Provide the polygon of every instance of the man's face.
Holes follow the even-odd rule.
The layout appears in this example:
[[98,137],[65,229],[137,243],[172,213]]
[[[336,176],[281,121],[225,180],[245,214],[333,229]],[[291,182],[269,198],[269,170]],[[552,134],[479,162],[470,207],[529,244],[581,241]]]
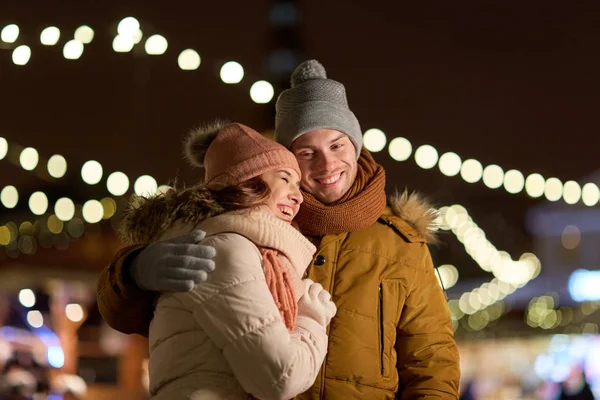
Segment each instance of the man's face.
[[356,178],[357,170],[357,160],[355,147],[347,135],[333,129],[319,129],[304,134],[293,142],[291,149],[298,160],[302,174],[301,184],[303,189],[325,204],[331,204],[342,198],[350,188]]

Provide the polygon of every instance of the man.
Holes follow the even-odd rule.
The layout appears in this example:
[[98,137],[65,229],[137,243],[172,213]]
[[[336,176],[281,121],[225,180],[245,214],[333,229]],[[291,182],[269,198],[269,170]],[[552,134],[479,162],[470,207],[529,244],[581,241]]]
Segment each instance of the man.
[[[362,135],[358,121],[348,107],[344,85],[326,77],[325,69],[312,59],[300,65],[292,76],[292,87],[281,94],[277,102],[276,139],[294,152],[301,167],[304,202],[295,220],[301,232],[311,239],[318,249],[307,275],[330,292],[339,312],[329,326],[329,348],[323,367],[314,385],[300,399],[370,399],[458,398],[459,364],[449,313],[443,292],[436,279],[430,254],[426,244],[430,236],[428,229],[434,218],[431,208],[415,196],[402,195],[390,199],[390,207],[386,205],[384,170],[362,146]],[[98,304],[103,316],[112,327],[124,332],[146,334],[152,314],[153,291],[188,290],[205,279],[212,269],[210,249],[196,244],[202,237],[202,232],[172,242],[154,243],[146,247],[125,248],[101,275],[98,291]]]

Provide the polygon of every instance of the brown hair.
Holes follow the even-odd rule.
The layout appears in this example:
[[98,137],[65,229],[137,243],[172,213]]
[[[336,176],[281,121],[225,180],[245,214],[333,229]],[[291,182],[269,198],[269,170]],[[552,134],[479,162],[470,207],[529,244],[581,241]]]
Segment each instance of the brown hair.
[[270,194],[271,190],[265,181],[259,176],[247,180],[238,184],[219,189],[209,189],[214,199],[222,206],[225,211],[230,211],[244,209],[254,207],[263,204]]

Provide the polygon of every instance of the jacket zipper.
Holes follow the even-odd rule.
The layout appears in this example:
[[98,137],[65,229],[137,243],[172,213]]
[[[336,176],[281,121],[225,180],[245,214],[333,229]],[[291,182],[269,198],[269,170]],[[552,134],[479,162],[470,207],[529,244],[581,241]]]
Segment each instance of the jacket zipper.
[[379,284],[379,321],[380,339],[379,337],[380,343],[380,359],[381,371],[382,377],[384,374],[384,332],[383,309],[383,303],[382,284]]
[[[325,379],[326,373],[327,355],[326,353],[325,359],[321,368],[320,379],[320,388],[319,399],[325,399],[325,390],[326,384]],[[335,275],[335,271],[333,265],[337,265],[337,260],[336,258],[332,264],[331,263],[332,267],[331,276],[329,280],[328,290],[330,294],[334,294],[333,285]],[[329,342],[331,323],[326,327],[326,333],[328,338],[328,342]],[[336,248],[336,254],[340,254],[338,252],[339,248]],[[312,263],[310,267],[313,267]],[[320,248],[320,242],[319,245]]]

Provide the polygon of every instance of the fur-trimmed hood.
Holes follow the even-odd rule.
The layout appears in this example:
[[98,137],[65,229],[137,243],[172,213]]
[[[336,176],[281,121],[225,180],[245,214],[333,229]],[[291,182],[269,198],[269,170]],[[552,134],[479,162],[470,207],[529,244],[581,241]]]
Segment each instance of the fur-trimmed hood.
[[134,196],[125,209],[119,232],[122,239],[129,245],[138,244],[145,244],[155,241],[177,221],[195,224],[222,213],[225,211],[214,197],[211,191],[203,183],[192,187],[180,189],[174,188],[154,197],[146,198],[138,196]]
[[[157,196],[149,198],[136,196],[131,200],[124,213],[119,232],[122,239],[128,244],[145,244],[156,240],[177,221],[194,224],[195,225],[207,219],[220,214],[225,210],[214,197],[209,189],[202,183],[193,187],[180,189],[175,188]],[[416,230],[428,243],[433,244],[437,242],[436,233],[437,227],[435,221],[438,216],[437,210],[420,194],[404,192],[390,196],[389,203],[394,215],[403,220]]]
[[403,193],[397,193],[389,197],[389,204],[391,209],[395,215],[410,225],[427,243],[432,244],[438,243],[437,232],[439,225],[436,221],[439,216],[438,210],[422,195],[416,192],[409,193],[406,189]]

